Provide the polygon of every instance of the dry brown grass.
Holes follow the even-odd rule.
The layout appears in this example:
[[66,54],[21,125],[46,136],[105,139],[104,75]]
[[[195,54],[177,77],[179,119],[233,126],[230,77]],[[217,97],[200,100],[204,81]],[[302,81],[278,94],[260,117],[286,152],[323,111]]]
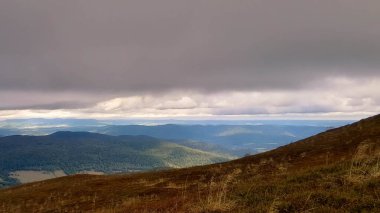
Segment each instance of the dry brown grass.
[[198,201],[195,206],[191,207],[191,211],[198,212],[224,212],[232,210],[235,206],[235,201],[229,197],[229,193],[237,182],[236,177],[242,172],[241,169],[235,169],[229,174],[224,175],[217,181],[213,176],[207,185],[206,189],[206,194],[203,196],[201,190],[198,191]]

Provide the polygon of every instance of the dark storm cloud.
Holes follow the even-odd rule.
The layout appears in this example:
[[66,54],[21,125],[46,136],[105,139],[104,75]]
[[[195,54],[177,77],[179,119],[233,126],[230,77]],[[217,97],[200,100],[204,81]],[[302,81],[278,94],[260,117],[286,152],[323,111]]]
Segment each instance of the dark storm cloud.
[[276,1],[272,0],[250,1],[185,1],[175,0],[171,1],[77,0],[1,0],[0,5],[0,90],[71,91],[98,92],[143,91],[152,92],[170,89],[193,89],[203,91],[289,89],[307,86],[310,82],[332,76],[366,77],[379,76],[380,64],[380,1],[358,0],[309,1],[301,0]]

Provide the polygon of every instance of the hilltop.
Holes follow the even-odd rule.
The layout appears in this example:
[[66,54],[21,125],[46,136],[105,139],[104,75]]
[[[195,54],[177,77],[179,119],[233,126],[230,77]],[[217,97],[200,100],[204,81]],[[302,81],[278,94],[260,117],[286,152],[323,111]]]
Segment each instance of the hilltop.
[[330,130],[300,141],[263,153],[223,163],[182,169],[124,175],[97,176],[89,175],[77,175],[24,185],[0,191],[0,209],[4,212],[65,212],[72,211],[97,212],[253,212],[380,212],[380,169],[379,165],[380,151],[380,114],[346,126]]

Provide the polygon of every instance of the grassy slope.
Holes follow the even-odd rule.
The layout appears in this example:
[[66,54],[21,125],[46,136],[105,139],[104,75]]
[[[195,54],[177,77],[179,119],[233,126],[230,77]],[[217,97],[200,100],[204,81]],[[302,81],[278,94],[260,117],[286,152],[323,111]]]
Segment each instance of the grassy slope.
[[373,212],[380,212],[380,116],[376,116],[351,125],[328,131],[272,151],[224,163],[183,169],[127,175],[100,176],[80,175],[55,179],[37,183],[29,184],[0,191],[0,211],[9,212],[47,212],[74,211],[79,210],[87,212],[228,212]]

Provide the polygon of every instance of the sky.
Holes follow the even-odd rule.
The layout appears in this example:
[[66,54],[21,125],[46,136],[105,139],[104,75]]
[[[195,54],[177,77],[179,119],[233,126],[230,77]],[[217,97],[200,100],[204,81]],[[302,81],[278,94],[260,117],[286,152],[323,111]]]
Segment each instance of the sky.
[[194,0],[190,1],[176,0],[106,0],[0,0],[0,119],[41,117],[46,118],[122,118],[235,119],[265,118],[306,119],[358,119],[380,113],[380,1],[376,0],[246,0]]

